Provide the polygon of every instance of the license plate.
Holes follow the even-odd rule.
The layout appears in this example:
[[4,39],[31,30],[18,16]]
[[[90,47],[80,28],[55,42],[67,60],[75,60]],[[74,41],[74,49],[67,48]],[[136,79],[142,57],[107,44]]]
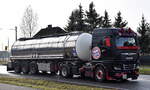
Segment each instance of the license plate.
[[123,79],[127,79],[127,74],[123,74]]
[[127,60],[132,60],[134,58],[132,57],[126,57]]

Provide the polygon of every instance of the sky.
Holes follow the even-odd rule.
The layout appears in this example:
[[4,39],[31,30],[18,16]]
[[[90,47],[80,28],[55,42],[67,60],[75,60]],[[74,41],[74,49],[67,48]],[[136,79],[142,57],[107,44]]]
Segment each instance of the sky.
[[72,11],[75,9],[77,9],[79,4],[81,4],[82,5],[84,10],[88,10],[89,3],[93,1],[95,5],[95,7],[100,16],[104,15],[104,11],[107,10],[110,17],[112,21],[113,22],[116,15],[118,11],[121,11],[123,19],[128,21],[128,26],[132,28],[135,32],[141,20],[142,15],[143,13],[146,19],[148,23],[149,21],[150,23],[150,0],[0,0],[0,51],[3,50],[4,50],[4,46],[7,46],[9,40],[9,44],[10,48],[11,46],[15,41],[15,32],[14,30],[16,25],[18,28],[18,38],[22,37],[21,36],[21,33],[19,27],[21,23],[22,18],[26,8],[30,5],[35,13],[37,13],[38,17],[38,30],[39,30],[48,26],[46,25],[52,24],[52,26],[60,26],[62,29],[67,23],[68,17],[70,16]]

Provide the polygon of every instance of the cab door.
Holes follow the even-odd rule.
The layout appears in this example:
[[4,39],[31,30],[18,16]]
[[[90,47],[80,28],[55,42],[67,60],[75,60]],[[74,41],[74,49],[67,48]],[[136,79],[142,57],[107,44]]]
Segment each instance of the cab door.
[[112,53],[112,49],[111,51],[112,47],[112,38],[109,36],[105,36],[101,37],[95,37],[93,38],[92,47],[92,59],[111,59]]

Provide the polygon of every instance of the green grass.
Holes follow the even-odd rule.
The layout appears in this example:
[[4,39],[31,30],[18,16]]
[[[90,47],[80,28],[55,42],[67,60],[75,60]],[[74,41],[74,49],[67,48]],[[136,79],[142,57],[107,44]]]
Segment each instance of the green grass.
[[148,65],[144,66],[140,66],[140,74],[143,74],[150,75],[150,66],[146,66]]
[[82,86],[69,84],[56,82],[43,80],[37,80],[22,78],[13,78],[15,77],[11,78],[13,77],[0,76],[0,83],[10,84],[19,86],[23,86],[27,87],[36,88],[44,90],[115,90],[117,89],[105,88],[101,88],[86,86]]

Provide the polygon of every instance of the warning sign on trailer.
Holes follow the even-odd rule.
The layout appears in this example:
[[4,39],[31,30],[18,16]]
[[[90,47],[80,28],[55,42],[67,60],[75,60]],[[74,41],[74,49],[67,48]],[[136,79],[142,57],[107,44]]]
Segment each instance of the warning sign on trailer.
[[101,52],[99,47],[94,47],[92,50],[92,57],[95,59],[99,59],[101,56]]

